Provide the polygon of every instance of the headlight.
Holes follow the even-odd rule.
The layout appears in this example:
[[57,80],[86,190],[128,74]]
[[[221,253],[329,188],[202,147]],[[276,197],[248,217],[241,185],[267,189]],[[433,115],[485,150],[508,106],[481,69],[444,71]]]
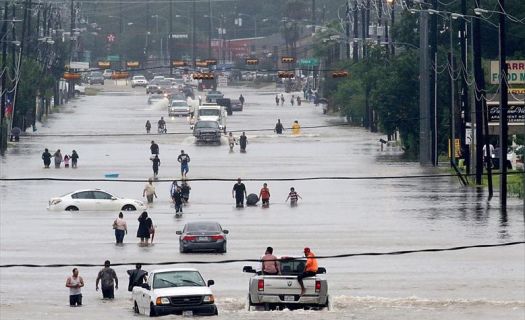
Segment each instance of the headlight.
[[214,296],[212,295],[205,295],[203,299],[203,303],[213,303],[214,301]]
[[50,201],[50,205],[56,205],[62,201],[61,199],[54,199]]
[[156,305],[170,304],[170,302],[169,298],[165,297],[158,297],[156,300]]

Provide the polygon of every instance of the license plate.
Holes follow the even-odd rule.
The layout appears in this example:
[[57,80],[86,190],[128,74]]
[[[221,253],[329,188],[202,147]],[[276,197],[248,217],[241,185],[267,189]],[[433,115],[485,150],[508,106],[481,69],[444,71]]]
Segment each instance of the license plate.
[[209,238],[207,237],[198,237],[198,241],[209,241]]
[[182,312],[182,316],[190,317],[193,316],[193,311],[189,310],[190,311],[184,311]]
[[286,295],[284,297],[284,301],[291,302],[291,301],[295,301],[295,297],[294,296]]

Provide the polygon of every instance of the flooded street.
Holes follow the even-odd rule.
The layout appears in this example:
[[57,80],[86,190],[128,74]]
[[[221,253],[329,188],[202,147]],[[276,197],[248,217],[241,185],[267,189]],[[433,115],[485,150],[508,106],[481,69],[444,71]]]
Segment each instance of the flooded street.
[[[1,158],[1,178],[42,178],[103,179],[106,173],[119,173],[119,179],[140,179],[144,182],[50,181],[2,181],[0,196],[0,264],[102,264],[107,258],[113,263],[203,261],[260,258],[267,246],[273,246],[276,255],[301,255],[303,247],[309,247],[319,256],[353,253],[398,251],[523,241],[525,237],[523,200],[509,199],[507,215],[500,214],[497,196],[489,202],[485,190],[462,186],[454,177],[394,179],[335,179],[281,181],[277,179],[321,177],[372,177],[447,174],[447,170],[422,168],[416,163],[403,161],[399,148],[387,147],[381,152],[378,140],[386,137],[357,128],[342,125],[343,119],[326,115],[312,104],[275,106],[275,89],[220,88],[228,98],[237,98],[241,92],[246,98],[245,110],[227,118],[227,128],[238,136],[244,129],[248,137],[247,153],[230,152],[224,136],[221,145],[196,145],[186,118],[167,119],[167,103],[148,104],[144,90],[106,86],[105,91],[95,96],[85,96],[66,105],[31,137],[24,137]],[[419,319],[510,319],[523,320],[525,316],[525,249],[523,245],[391,256],[368,256],[318,260],[326,269],[333,310],[313,311],[247,312],[245,307],[249,275],[242,272],[243,263],[184,265],[198,268],[205,278],[215,280],[214,291],[221,319]],[[43,268],[0,268],[0,319],[125,319],[134,317],[126,272],[132,265],[115,267],[121,286],[114,302],[102,301],[100,292],[95,292],[95,280],[100,267],[78,267],[86,285],[82,290],[85,307],[73,309],[68,306],[68,289],[63,286],[73,267]],[[158,197],[148,211],[157,229],[153,246],[138,247],[136,235],[139,212],[123,212],[129,231],[122,247],[115,246],[112,223],[119,212],[55,212],[46,210],[49,198],[86,188],[99,188],[122,197],[141,200],[144,183],[152,175],[149,147],[152,139],[159,144],[161,164],[156,188]],[[216,221],[229,231],[227,254],[180,254],[177,234],[187,221]],[[169,195],[170,179],[180,179],[180,167],[176,159],[182,148],[191,158],[189,175],[191,188],[190,204],[184,208],[184,216],[176,220]],[[270,208],[252,207],[237,210],[230,192],[237,177],[244,178],[248,193],[258,193],[267,178],[271,194]],[[79,153],[78,169],[43,169],[41,157],[44,148],[70,154],[73,149]],[[297,119],[303,128],[300,136],[293,137],[288,129],[280,137],[272,132],[278,117],[287,128]],[[145,135],[144,123],[150,120],[156,133],[156,123],[162,115],[166,118],[168,135]],[[298,207],[291,208],[285,200],[292,185],[301,196]],[[156,266],[145,266],[144,270],[154,270]]]

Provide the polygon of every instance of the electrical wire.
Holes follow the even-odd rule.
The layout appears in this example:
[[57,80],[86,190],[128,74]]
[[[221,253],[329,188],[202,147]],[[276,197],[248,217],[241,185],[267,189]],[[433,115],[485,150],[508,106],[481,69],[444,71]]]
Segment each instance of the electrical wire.
[[[431,253],[457,251],[472,249],[504,247],[520,245],[525,244],[525,241],[516,241],[494,244],[488,244],[468,245],[443,248],[431,248],[383,252],[346,253],[334,255],[316,256],[316,259],[325,260],[369,256],[395,256],[422,253]],[[111,263],[112,267],[121,266],[132,266],[138,263],[144,266],[178,265],[183,264],[195,264],[199,265],[210,264],[226,264],[243,262],[260,263],[261,259],[246,258],[244,259],[231,259],[212,261],[201,261],[197,260],[177,261],[149,262],[123,262]],[[101,264],[81,263],[74,264],[70,263],[40,264],[34,264],[23,263],[19,264],[0,264],[1,269],[18,267],[31,268],[52,268],[75,267],[101,267]],[[294,258],[267,260],[265,261],[279,261],[304,260],[305,258],[300,257]]]

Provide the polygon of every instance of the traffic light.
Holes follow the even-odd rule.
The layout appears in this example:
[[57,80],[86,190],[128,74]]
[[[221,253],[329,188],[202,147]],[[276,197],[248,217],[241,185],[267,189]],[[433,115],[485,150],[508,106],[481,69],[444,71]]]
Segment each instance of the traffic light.
[[294,72],[290,71],[278,71],[278,77],[281,78],[294,78],[295,76]]
[[258,59],[254,58],[249,58],[245,60],[246,65],[257,65],[259,63]]
[[295,62],[295,58],[293,57],[282,57],[281,60],[282,63],[290,64]]
[[186,61],[182,60],[172,60],[172,66],[175,67],[182,67],[187,66],[187,65]]
[[210,72],[202,73],[198,72],[200,73],[194,73],[193,75],[193,79],[198,80],[213,80],[214,78],[214,74]]
[[336,72],[332,72],[332,77],[335,78],[347,77],[348,76],[348,72],[346,71],[334,71]]

